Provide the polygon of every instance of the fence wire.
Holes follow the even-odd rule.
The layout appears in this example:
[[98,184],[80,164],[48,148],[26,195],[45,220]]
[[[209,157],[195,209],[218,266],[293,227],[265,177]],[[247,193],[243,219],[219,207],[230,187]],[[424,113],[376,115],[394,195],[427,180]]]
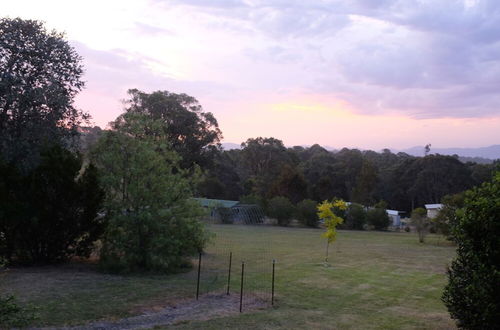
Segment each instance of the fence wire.
[[215,233],[215,237],[210,242],[201,256],[201,263],[199,289],[199,294],[240,295],[242,266],[244,262],[243,293],[243,310],[246,301],[257,299],[266,304],[271,304],[273,259],[272,242],[263,234],[266,230],[265,218],[261,209],[255,206],[243,206],[235,209],[217,210],[210,215],[206,220],[209,230]]

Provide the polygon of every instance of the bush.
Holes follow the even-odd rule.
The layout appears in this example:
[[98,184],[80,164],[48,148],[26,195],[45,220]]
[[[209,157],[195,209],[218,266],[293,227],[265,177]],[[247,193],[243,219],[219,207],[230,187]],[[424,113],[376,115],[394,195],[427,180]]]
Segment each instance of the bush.
[[100,263],[103,269],[113,272],[128,273],[132,272],[143,271],[174,272],[190,265],[188,257],[202,251],[208,237],[203,226],[191,212],[198,207],[198,203],[190,205],[189,200],[164,210],[143,210],[119,215],[115,214],[110,220],[104,237]]
[[[6,328],[19,327],[23,327],[28,325],[37,318],[32,308],[25,308],[20,306],[16,301],[15,297],[11,295],[0,295],[0,329]],[[6,261],[0,257],[0,279],[4,274],[6,270],[5,269]]]
[[286,197],[278,196],[269,200],[268,209],[268,216],[274,218],[278,221],[278,225],[283,226],[287,226],[291,219],[294,212],[294,206]]
[[418,234],[420,244],[421,243],[423,243],[426,236],[430,229],[431,223],[429,219],[428,217],[427,219],[427,211],[423,208],[417,208],[412,211],[411,218],[411,222],[412,224],[415,228]]
[[452,224],[451,231],[452,239],[457,245],[457,257],[453,261],[448,272],[449,281],[444,291],[443,299],[452,317],[457,320],[458,327],[469,329],[497,329],[500,312],[500,216],[500,173],[498,172],[492,182],[486,183],[466,193],[464,208],[457,211],[457,218]]
[[346,219],[345,223],[344,228],[349,229],[363,230],[367,220],[367,213],[362,205],[353,203],[348,206],[345,218]]
[[317,204],[314,200],[306,199],[297,204],[296,209],[297,218],[303,225],[311,227],[317,227],[319,219],[317,215],[318,210],[317,209]]
[[10,295],[2,296],[0,294],[0,328],[4,329],[2,328],[24,327],[28,325],[35,320],[36,320],[36,316],[32,308],[21,307],[17,302],[14,296]]
[[40,164],[28,174],[21,174],[14,166],[7,164],[0,165],[0,225],[0,251],[0,255],[9,261],[25,264],[41,264],[63,262],[74,256],[88,257],[92,250],[94,242],[102,232],[104,227],[103,221],[96,216],[101,207],[103,195],[98,183],[97,170],[90,164],[82,174],[82,157],[58,146],[42,150]]
[[447,195],[442,198],[442,202],[443,206],[439,211],[437,217],[431,220],[436,231],[441,234],[445,236],[448,240],[452,240],[451,233],[451,228],[457,220],[456,211],[464,206],[465,192],[452,195]]
[[268,201],[262,197],[258,195],[254,194],[248,194],[250,195],[245,195],[240,197],[240,201],[242,204],[246,204],[257,205],[261,208],[263,209],[267,209],[268,203]]
[[383,208],[374,208],[367,211],[366,218],[367,223],[372,226],[376,230],[386,230],[390,224],[390,219],[385,209]]
[[[104,134],[90,154],[97,164],[102,170],[101,180],[106,193],[105,207],[108,226],[104,235],[101,253],[101,267],[116,272],[156,271],[165,272],[173,272],[190,264],[189,258],[202,250],[208,238],[203,224],[198,219],[205,213],[199,203],[191,199],[193,183],[192,177],[179,167],[179,156],[169,149],[166,144],[161,144],[161,132],[151,138],[147,137],[142,138],[133,136],[124,128],[117,131],[109,131]],[[153,128],[155,123],[141,116],[125,116],[127,128]]]

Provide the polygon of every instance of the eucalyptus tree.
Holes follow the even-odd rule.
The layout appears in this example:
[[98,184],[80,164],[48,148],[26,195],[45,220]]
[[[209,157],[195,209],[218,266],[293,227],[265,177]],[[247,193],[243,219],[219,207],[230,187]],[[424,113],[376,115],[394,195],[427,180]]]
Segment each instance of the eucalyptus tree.
[[84,87],[82,59],[75,50],[65,39],[63,34],[53,30],[47,30],[41,21],[3,18],[0,21],[0,155],[8,162],[12,162],[25,171],[34,168],[39,159],[40,151],[44,145],[63,144],[68,145],[76,141],[77,127],[88,118],[87,114],[74,107],[73,102],[76,95]]
[[[220,141],[222,138],[222,134],[218,126],[218,122],[212,113],[204,111],[197,99],[184,93],[178,94],[167,91],[157,91],[148,93],[135,89],[128,90],[129,99],[125,101],[126,106],[125,111],[129,114],[141,114],[147,116],[161,124],[161,128],[167,139],[172,149],[178,153],[182,158],[179,163],[182,168],[192,168],[195,163],[203,168],[207,168],[212,165],[214,156],[220,149]],[[119,117],[115,122],[115,125],[120,125],[123,118]]]

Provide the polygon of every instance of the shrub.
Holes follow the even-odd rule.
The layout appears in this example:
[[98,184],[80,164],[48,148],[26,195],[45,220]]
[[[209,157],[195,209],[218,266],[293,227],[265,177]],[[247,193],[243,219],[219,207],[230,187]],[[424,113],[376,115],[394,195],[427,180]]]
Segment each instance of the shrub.
[[[33,309],[29,308],[21,307],[16,301],[15,297],[12,295],[0,295],[0,328],[22,327],[26,326],[36,319],[36,316]],[[0,257],[0,279],[4,275],[6,262],[3,258]]]
[[32,322],[37,318],[35,313],[33,309],[20,306],[13,295],[9,295],[3,296],[0,295],[0,328],[24,327],[28,325]]
[[457,257],[453,260],[448,272],[449,281],[444,291],[443,299],[452,317],[457,320],[458,327],[469,329],[497,329],[500,312],[500,216],[500,173],[498,172],[492,182],[488,182],[466,193],[464,208],[457,211],[457,221],[452,223],[451,231],[452,239],[457,245]]
[[251,204],[256,205],[263,209],[267,209],[268,203],[268,201],[262,197],[258,195],[254,194],[248,194],[250,195],[245,195],[240,197],[240,202],[243,204]]
[[286,197],[278,196],[269,200],[268,209],[268,214],[271,218],[275,218],[278,222],[278,225],[283,226],[287,226],[291,219],[294,212],[294,206]]
[[125,115],[124,120],[126,125],[118,130],[106,132],[96,145],[91,154],[96,163],[102,170],[101,180],[106,193],[105,207],[108,226],[104,234],[101,252],[101,266],[108,270],[118,272],[153,271],[172,272],[189,265],[189,257],[202,251],[208,237],[203,224],[197,220],[204,212],[199,203],[191,199],[193,183],[192,177],[184,170],[180,169],[178,155],[162,143],[161,132],[151,137],[132,136],[126,129],[133,128],[138,131],[146,127],[151,131],[155,124],[144,117]]
[[348,206],[345,218],[346,219],[345,224],[345,229],[352,229],[363,230],[367,220],[367,213],[364,207],[359,204],[353,203]]
[[420,244],[424,242],[425,237],[429,231],[431,223],[429,219],[428,217],[427,219],[427,211],[423,208],[417,208],[412,211],[411,218],[411,222],[414,227],[415,225],[415,228],[418,234]]
[[66,261],[74,256],[88,257],[95,241],[103,231],[104,222],[96,216],[101,207],[103,193],[98,184],[97,170],[90,164],[81,174],[82,160],[80,156],[58,146],[43,149],[39,165],[27,174],[22,174],[13,166],[6,164],[0,165],[0,229],[1,237],[0,254],[10,262],[16,262],[26,264],[54,263]]
[[367,223],[372,226],[376,230],[386,230],[390,224],[390,219],[385,209],[376,207],[367,211],[366,218]]
[[314,200],[306,199],[297,204],[296,209],[297,218],[303,225],[311,227],[317,227],[319,219],[317,215],[317,204]]
[[442,202],[443,206],[440,210],[436,218],[432,219],[433,226],[437,232],[445,236],[449,240],[451,240],[451,228],[457,220],[456,211],[464,206],[465,193],[460,193],[452,195],[447,195],[443,197]]

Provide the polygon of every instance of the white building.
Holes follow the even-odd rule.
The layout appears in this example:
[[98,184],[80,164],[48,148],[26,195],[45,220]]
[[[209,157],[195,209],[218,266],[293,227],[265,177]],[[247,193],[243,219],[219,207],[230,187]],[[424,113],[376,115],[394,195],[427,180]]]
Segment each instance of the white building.
[[399,227],[401,225],[401,221],[400,212],[396,210],[386,210],[386,211],[388,215],[391,220],[391,225],[395,227]]
[[438,215],[439,211],[443,206],[443,204],[425,204],[425,207],[427,211],[427,217],[433,219],[431,218],[435,218]]

